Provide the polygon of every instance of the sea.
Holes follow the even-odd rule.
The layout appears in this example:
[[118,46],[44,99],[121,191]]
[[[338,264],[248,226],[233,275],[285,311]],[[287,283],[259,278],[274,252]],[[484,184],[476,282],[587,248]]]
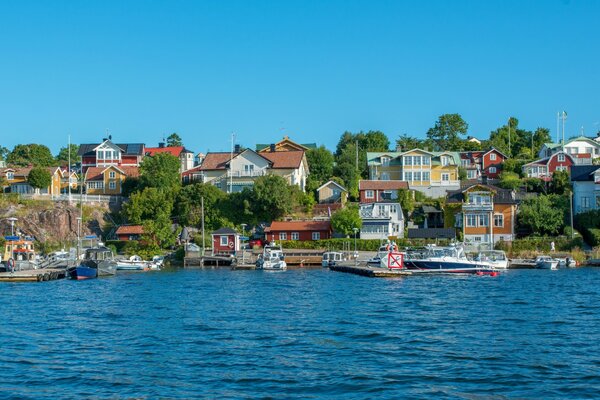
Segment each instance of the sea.
[[319,269],[300,269],[276,272],[217,269],[128,273],[98,280],[0,284],[2,308],[0,319],[0,399],[61,399],[66,398],[119,399],[194,398],[227,399],[577,399],[600,398],[600,268],[556,270],[510,270],[497,276],[415,276],[393,279],[369,278]]

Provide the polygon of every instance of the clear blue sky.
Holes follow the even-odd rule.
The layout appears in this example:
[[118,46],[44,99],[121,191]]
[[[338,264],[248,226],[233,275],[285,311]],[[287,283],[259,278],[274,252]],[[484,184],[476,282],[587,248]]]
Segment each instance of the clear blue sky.
[[545,125],[555,136],[557,110],[568,111],[567,135],[578,134],[583,125],[588,136],[600,130],[600,1],[274,1],[4,1],[0,4],[0,144],[11,149],[18,143],[43,143],[55,153],[66,144],[69,133],[74,143],[99,142],[108,128],[116,142],[143,142],[151,146],[172,132],[179,132],[188,148],[197,152],[229,150],[232,130],[243,146],[274,142],[286,134],[296,141],[321,143],[333,149],[343,131],[382,130],[393,141],[401,132],[422,137],[442,113],[460,113],[469,124],[469,135],[483,138],[513,115],[526,130]]

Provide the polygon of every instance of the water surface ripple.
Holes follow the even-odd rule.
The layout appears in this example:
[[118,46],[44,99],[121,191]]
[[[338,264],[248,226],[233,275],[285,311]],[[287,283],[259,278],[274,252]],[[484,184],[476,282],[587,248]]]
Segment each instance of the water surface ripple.
[[546,398],[597,398],[600,392],[600,268],[551,271],[510,271],[496,278],[467,276],[412,277],[398,280],[373,279],[321,270],[292,270],[277,274],[257,271],[195,270],[126,275],[86,282],[60,281],[30,284],[1,284],[0,293],[4,307],[1,320],[0,398],[391,398]]

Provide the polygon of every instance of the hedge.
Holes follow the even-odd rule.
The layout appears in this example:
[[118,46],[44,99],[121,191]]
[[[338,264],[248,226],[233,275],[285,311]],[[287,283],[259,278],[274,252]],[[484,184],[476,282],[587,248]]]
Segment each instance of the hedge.
[[[354,250],[354,238],[343,238],[341,239],[326,239],[315,241],[278,241],[284,249],[308,249],[331,250],[342,250],[344,245],[352,251]],[[377,251],[383,242],[376,239],[356,239],[356,249],[359,251]],[[432,242],[431,240],[419,239],[407,240],[409,239],[399,239],[394,242],[400,247],[423,246]],[[444,245],[450,242],[446,239],[438,239],[438,245]]]
[[557,237],[529,237],[521,239],[517,239],[511,242],[505,242],[501,241],[496,243],[495,248],[499,250],[503,250],[507,252],[516,253],[527,251],[542,251],[546,252],[551,250],[551,242],[555,242],[555,247],[557,251],[570,251],[576,248],[583,248],[583,240],[581,236],[577,236],[573,239],[563,236]]

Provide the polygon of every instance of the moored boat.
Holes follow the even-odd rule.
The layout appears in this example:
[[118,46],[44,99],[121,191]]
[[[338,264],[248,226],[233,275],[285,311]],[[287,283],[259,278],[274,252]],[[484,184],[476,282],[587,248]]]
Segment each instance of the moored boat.
[[404,265],[406,269],[414,273],[479,273],[490,273],[496,270],[492,265],[474,260],[469,260],[466,256],[464,250],[460,244],[456,244],[448,246],[427,245],[424,249],[418,250],[408,251],[404,260]]
[[283,252],[281,246],[274,243],[265,246],[262,253],[259,257],[256,263],[257,269],[268,270],[286,270],[287,266]]
[[37,269],[38,265],[37,264],[33,238],[26,236],[16,236],[5,236],[5,244],[4,253],[2,257],[2,263],[5,271],[15,271]]
[[507,269],[509,266],[509,261],[507,256],[505,252],[501,250],[490,250],[486,251],[481,251],[474,259],[474,260],[491,267],[495,269]]
[[102,276],[110,276],[115,275],[117,268],[117,264],[114,259],[114,255],[110,249],[105,247],[86,249],[84,260],[78,264],[67,269],[67,273],[71,279],[79,280],[92,279]]
[[134,255],[129,258],[130,259],[124,260],[126,259],[120,259],[116,261],[116,270],[135,271],[139,271],[144,270],[148,268],[148,262],[144,261],[140,256]]
[[536,268],[541,269],[545,269],[556,270],[558,267],[559,262],[558,260],[546,255],[541,255],[536,258],[535,263],[536,261]]
[[323,267],[327,267],[334,266],[345,260],[344,259],[344,254],[341,252],[329,251],[322,254],[322,265]]

